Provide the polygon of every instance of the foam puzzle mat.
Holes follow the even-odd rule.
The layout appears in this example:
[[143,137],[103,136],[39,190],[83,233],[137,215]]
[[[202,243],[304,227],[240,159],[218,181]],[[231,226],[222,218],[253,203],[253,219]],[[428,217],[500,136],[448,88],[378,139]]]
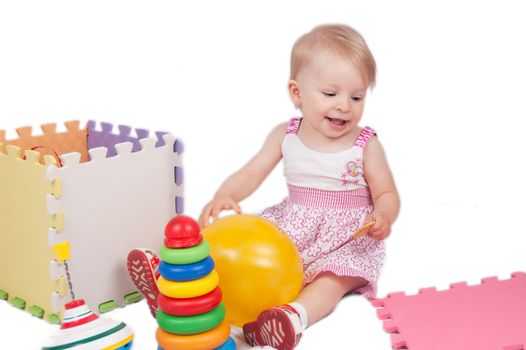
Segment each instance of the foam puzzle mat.
[[384,330],[391,334],[391,341],[393,349],[424,350],[526,350],[526,273],[516,272],[508,279],[500,280],[496,277],[483,278],[480,285],[469,285],[464,282],[451,284],[448,290],[438,291],[434,288],[422,288],[417,295],[406,295],[402,292],[388,294],[386,298],[373,301],[380,319],[384,320]]
[[32,127],[17,128],[18,139],[8,140],[4,131],[0,130],[0,258],[0,297],[15,306],[54,323],[60,321],[62,305],[79,296],[96,312],[104,312],[137,301],[140,297],[126,272],[126,255],[132,248],[141,247],[159,248],[165,223],[175,215],[183,212],[183,191],[182,142],[170,133],[158,131],[151,137],[148,130],[91,121],[81,128],[78,120],[65,123],[66,132],[57,132],[55,123],[41,126],[43,135],[32,134]]

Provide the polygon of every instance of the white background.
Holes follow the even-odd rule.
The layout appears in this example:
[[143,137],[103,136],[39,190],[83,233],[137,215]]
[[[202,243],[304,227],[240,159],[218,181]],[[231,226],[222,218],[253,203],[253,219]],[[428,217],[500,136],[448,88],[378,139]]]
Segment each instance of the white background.
[[[495,275],[506,279],[512,271],[526,271],[524,214],[526,138],[522,129],[525,117],[526,57],[524,12],[513,2],[424,2],[324,1],[308,3],[293,0],[282,4],[221,1],[4,1],[0,2],[0,127],[8,130],[8,138],[15,138],[14,127],[77,119],[90,119],[172,132],[185,140],[185,178],[186,214],[196,217],[223,180],[256,152],[272,127],[296,114],[286,92],[291,46],[298,36],[320,23],[343,22],[358,28],[368,42],[378,64],[378,84],[369,96],[362,124],[376,128],[387,153],[403,201],[401,214],[388,241],[388,254],[379,286],[379,297],[393,291],[418,292],[418,288],[434,286],[444,290],[452,282],[478,283],[480,278]],[[331,317],[308,329],[298,349],[317,349],[329,345],[335,349],[390,349],[389,336],[383,331],[374,309],[361,297],[345,298]],[[0,348],[38,349],[56,328],[0,301]],[[155,349],[154,320],[150,318],[144,301],[106,316],[127,322],[135,331],[137,350]],[[281,200],[287,194],[280,164],[256,193],[241,204],[245,212],[256,212]]]

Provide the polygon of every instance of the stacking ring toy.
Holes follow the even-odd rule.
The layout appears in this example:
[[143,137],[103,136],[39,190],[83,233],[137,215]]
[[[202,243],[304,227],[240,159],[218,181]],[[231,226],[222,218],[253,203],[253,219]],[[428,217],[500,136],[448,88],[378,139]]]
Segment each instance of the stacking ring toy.
[[220,346],[214,349],[215,350],[236,350],[236,345],[234,341],[230,336],[227,341]]
[[203,278],[196,280],[184,282],[175,282],[167,280],[161,276],[159,277],[157,282],[160,293],[172,298],[190,298],[207,294],[218,286],[219,278],[217,273],[214,269],[211,273]]
[[180,317],[167,314],[160,310],[157,311],[156,318],[158,324],[160,328],[167,332],[176,334],[187,335],[201,333],[208,331],[216,327],[221,323],[225,316],[226,311],[223,304],[219,304],[217,307],[207,313],[191,316]]
[[165,236],[164,245],[169,248],[184,248],[196,246],[203,240],[203,236],[200,233],[200,229],[198,224],[195,220],[188,216],[182,215],[177,215],[166,224],[164,232]]
[[[225,343],[214,349],[215,350],[236,350],[236,344],[234,340],[230,337],[229,337]],[[158,347],[157,350],[165,350],[160,347]]]
[[158,305],[161,310],[167,314],[178,316],[192,316],[210,311],[221,303],[222,295],[220,288],[216,287],[212,292],[198,297],[190,298],[171,298],[161,294],[158,295]]
[[193,247],[187,248],[174,249],[168,248],[163,245],[160,249],[159,253],[161,260],[162,260],[170,264],[180,264],[178,265],[191,264],[200,261],[204,259],[209,255],[210,251],[210,244],[206,241],[202,241],[201,243]]
[[197,262],[192,264],[180,265],[170,264],[162,261],[159,265],[158,270],[163,277],[168,280],[173,281],[189,281],[199,279],[206,276],[213,270],[215,265],[213,259],[209,256],[203,260]]
[[230,332],[230,323],[228,320],[224,319],[219,326],[207,332],[191,335],[177,335],[166,332],[159,328],[157,329],[156,336],[157,341],[160,347],[165,350],[178,350],[182,349],[189,350],[208,350],[213,349],[223,344],[228,339]]

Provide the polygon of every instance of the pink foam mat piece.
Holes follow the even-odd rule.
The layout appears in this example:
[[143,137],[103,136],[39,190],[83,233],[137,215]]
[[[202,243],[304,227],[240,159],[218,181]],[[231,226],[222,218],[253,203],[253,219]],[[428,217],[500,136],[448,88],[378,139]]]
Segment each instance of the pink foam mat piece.
[[391,342],[394,349],[425,350],[526,350],[526,273],[516,271],[510,279],[500,280],[495,277],[484,278],[479,285],[468,286],[465,282],[452,284],[448,290],[438,291],[434,288],[421,289],[419,294],[407,296],[403,293],[390,293],[386,298],[373,301],[380,319],[384,320],[384,329],[391,334]]

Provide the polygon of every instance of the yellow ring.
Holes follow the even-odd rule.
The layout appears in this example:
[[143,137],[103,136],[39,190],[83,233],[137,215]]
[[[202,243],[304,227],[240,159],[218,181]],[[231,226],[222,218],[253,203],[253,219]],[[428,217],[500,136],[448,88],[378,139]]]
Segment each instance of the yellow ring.
[[159,328],[157,329],[156,338],[160,347],[165,350],[178,350],[182,349],[189,350],[207,350],[216,348],[223,344],[228,338],[230,334],[230,322],[225,318],[219,326],[207,332],[191,335],[177,335],[166,332]]
[[168,280],[160,276],[157,282],[159,291],[164,295],[173,298],[190,298],[205,295],[214,289],[218,286],[219,278],[215,268],[210,274],[202,278],[196,280],[184,282],[176,282]]

